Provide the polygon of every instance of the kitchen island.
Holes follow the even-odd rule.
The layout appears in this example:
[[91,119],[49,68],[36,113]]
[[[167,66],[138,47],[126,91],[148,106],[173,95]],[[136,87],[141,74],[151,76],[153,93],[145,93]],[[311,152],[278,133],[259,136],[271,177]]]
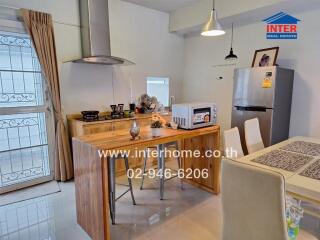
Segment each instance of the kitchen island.
[[89,235],[93,240],[110,239],[108,193],[108,167],[107,160],[108,156],[100,156],[99,151],[104,150],[105,154],[109,150],[131,150],[144,149],[148,147],[175,141],[181,141],[181,149],[183,149],[200,152],[201,157],[197,158],[190,156],[183,157],[182,162],[182,169],[200,169],[198,170],[208,169],[208,175],[204,178],[196,178],[185,180],[194,185],[216,194],[220,193],[220,157],[214,155],[206,156],[204,152],[220,150],[220,126],[213,126],[204,128],[192,130],[184,130],[162,129],[161,137],[153,138],[150,127],[141,128],[140,139],[135,141],[130,140],[130,136],[127,130],[122,130],[82,136],[77,138],[73,138],[73,149],[75,176],[77,219],[78,223]]
[[[151,125],[152,114],[148,113],[142,114],[138,113],[133,117],[128,118],[112,119],[108,119],[102,120],[111,113],[104,112],[100,114],[100,119],[96,121],[83,121],[81,113],[78,113],[67,115],[68,128],[69,134],[70,142],[72,142],[72,138],[81,136],[86,135],[90,135],[105,132],[112,132],[122,130],[130,131],[129,130],[134,119],[140,127],[145,127]],[[143,158],[129,158],[130,167],[135,168],[141,168],[143,163]],[[116,175],[120,176],[125,174],[125,166],[122,160],[116,163]],[[168,122],[170,122],[172,117],[171,112],[164,112],[159,115]]]

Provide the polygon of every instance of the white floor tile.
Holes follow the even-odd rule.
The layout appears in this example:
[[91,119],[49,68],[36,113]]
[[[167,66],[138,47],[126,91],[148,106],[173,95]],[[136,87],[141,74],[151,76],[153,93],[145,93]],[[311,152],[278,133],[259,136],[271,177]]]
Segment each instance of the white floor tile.
[[[222,223],[221,218],[221,197],[206,192],[185,183],[185,190],[180,190],[180,181],[176,178],[165,183],[165,200],[159,200],[159,196],[158,181],[147,179],[145,183],[145,190],[140,191],[140,180],[133,180],[134,192],[137,204],[136,206],[132,205],[130,194],[127,194],[116,203],[116,225],[111,227],[111,234],[112,240],[128,240],[132,239],[139,240],[199,240],[220,240]],[[0,208],[0,240],[90,240],[89,236],[85,233],[77,223],[76,216],[75,195],[74,182],[60,183],[61,191],[60,193],[49,195],[1,207]],[[117,178],[117,182],[126,183],[126,177]],[[118,194],[122,191],[124,187],[117,187]],[[304,227],[310,226],[306,218]],[[315,224],[310,224],[314,227],[320,226]]]

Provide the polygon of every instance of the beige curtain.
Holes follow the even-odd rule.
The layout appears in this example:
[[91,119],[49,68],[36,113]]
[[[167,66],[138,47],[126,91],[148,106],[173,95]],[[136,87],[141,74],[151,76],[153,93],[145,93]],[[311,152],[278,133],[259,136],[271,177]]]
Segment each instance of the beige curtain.
[[23,9],[21,9],[22,14],[26,28],[31,37],[35,49],[38,57],[52,97],[52,101],[54,110],[56,138],[55,163],[55,179],[63,181],[70,180],[73,176],[73,166],[68,138],[61,110],[61,106],[60,91],[58,71],[53,25],[52,18],[50,14]]

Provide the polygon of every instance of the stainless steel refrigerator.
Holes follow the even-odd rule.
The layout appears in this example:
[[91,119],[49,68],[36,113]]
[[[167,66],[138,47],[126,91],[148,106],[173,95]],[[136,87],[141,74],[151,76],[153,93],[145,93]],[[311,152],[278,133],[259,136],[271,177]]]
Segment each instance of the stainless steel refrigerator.
[[233,107],[232,112],[232,127],[238,127],[240,132],[241,141],[245,152],[247,152],[244,135],[244,122],[249,119],[255,118],[259,119],[261,135],[265,146],[269,146],[288,139],[290,122],[292,94],[294,76],[294,72],[295,71],[274,66],[272,67],[264,67],[237,69],[235,70],[234,79]]

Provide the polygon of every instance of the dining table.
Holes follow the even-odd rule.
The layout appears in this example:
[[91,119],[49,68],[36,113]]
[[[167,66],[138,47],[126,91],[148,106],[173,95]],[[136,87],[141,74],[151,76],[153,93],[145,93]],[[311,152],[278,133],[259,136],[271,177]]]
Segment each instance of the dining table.
[[301,201],[311,207],[311,210],[305,209],[305,212],[317,217],[320,217],[320,139],[298,136],[300,137],[293,137],[287,140],[263,149],[259,151],[237,159],[237,161],[265,169],[274,171],[282,174],[285,179],[286,187],[286,193],[290,195],[294,198]]

